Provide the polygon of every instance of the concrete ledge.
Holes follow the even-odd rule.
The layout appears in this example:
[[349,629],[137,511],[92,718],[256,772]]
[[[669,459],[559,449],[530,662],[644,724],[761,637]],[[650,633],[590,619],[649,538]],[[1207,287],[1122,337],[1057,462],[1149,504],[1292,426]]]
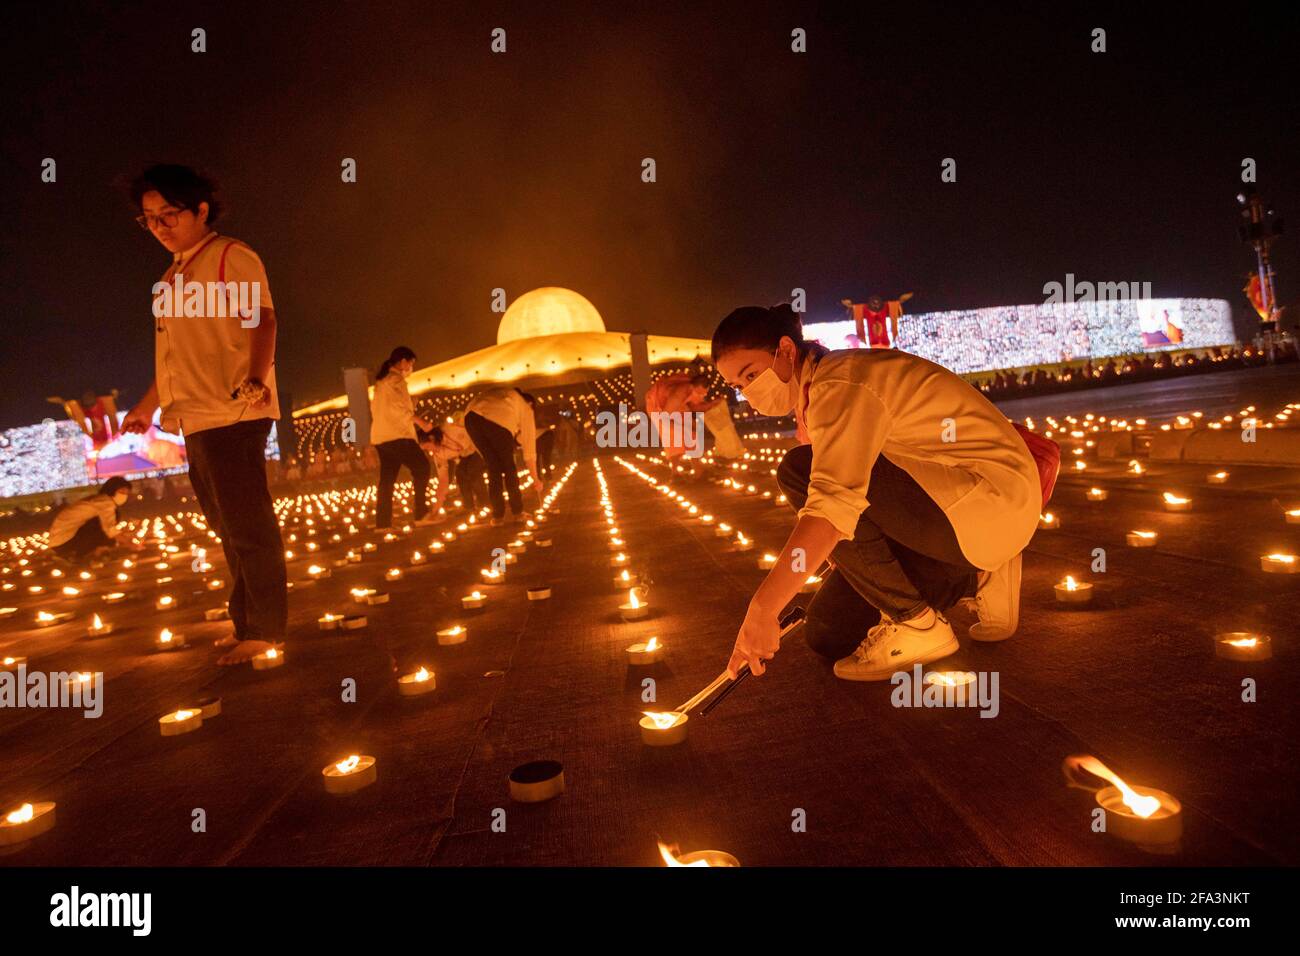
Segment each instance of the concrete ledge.
[[1200,429],[1190,432],[1182,447],[1182,461],[1211,463],[1224,462],[1248,464],[1286,466],[1300,466],[1300,429],[1292,428],[1256,429],[1254,442],[1243,442],[1239,429],[1225,430]]
[[1132,457],[1134,449],[1134,433],[1130,431],[1101,433],[1096,445],[1098,457],[1103,458]]

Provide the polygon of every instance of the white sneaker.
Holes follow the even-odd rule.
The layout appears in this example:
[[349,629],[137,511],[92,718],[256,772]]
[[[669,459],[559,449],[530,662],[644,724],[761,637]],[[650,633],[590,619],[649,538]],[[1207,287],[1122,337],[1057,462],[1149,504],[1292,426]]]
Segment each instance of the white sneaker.
[[978,577],[978,585],[975,600],[975,607],[979,620],[970,626],[968,633],[972,640],[991,642],[1004,640],[1013,634],[1018,626],[1022,564],[1022,555],[1018,554],[993,572],[981,572]]
[[868,632],[867,636],[853,653],[835,663],[834,672],[838,678],[855,681],[870,681],[887,680],[896,672],[909,670],[913,665],[929,663],[957,652],[959,645],[951,626],[943,616],[934,611],[934,622],[927,628],[918,628],[907,622],[898,623],[885,618]]

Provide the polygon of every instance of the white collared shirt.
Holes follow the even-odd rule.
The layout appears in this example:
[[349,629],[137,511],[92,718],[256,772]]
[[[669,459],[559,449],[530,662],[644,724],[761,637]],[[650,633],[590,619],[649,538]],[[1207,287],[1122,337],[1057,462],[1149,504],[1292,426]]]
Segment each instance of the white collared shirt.
[[[164,431],[192,433],[245,421],[280,417],[273,364],[263,381],[271,393],[267,406],[251,409],[243,399],[230,397],[249,374],[252,329],[243,326],[240,316],[186,316],[177,302],[170,316],[156,317],[155,375]],[[274,309],[265,269],[259,256],[242,242],[211,232],[192,248],[176,254],[173,263],[160,281],[173,285],[178,272],[186,285],[194,281],[203,286],[219,281],[224,254],[224,282],[258,283],[259,307],[263,310]]]
[[856,350],[832,351],[815,363],[806,358],[796,393],[802,405],[804,382],[809,382],[807,405],[803,412],[813,451],[808,500],[799,513],[818,515],[833,524],[843,540],[851,537],[870,500],[869,475],[879,454],[910,474],[950,519],[963,554],[975,567],[993,571],[1025,548],[1037,526],[1042,494],[1037,467],[1024,442],[1003,414],[976,389],[947,369],[918,356],[895,350]]
[[386,376],[375,383],[371,404],[371,421],[370,443],[376,444],[405,439],[416,440],[413,403],[404,377],[398,371],[390,371]]
[[515,388],[501,387],[486,390],[477,394],[466,407],[466,414],[473,412],[507,429],[517,440],[522,450],[522,455],[526,464],[535,464],[537,458],[536,447],[536,423],[532,407]]

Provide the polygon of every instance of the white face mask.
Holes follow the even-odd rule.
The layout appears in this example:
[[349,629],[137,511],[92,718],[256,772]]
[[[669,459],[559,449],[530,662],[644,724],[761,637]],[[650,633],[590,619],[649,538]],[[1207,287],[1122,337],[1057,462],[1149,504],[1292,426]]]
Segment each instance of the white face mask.
[[765,370],[746,386],[742,390],[742,394],[754,410],[765,416],[774,417],[783,417],[795,412],[795,402],[791,392],[790,383],[782,381],[774,370],[776,356],[774,355],[773,366]]

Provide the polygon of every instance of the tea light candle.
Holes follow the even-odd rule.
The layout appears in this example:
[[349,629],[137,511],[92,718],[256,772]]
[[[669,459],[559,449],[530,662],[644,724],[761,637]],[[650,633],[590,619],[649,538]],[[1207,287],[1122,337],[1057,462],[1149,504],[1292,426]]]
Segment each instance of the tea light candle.
[[717,525],[714,530],[715,536],[722,538],[728,537],[731,535],[732,529],[730,525],[724,522]]
[[1206,479],[1208,483],[1217,485],[1226,484],[1229,476],[1229,473],[1225,471],[1220,471],[1218,472],[1209,474]]
[[222,713],[222,698],[213,696],[200,699],[191,709],[200,711],[202,719],[207,720],[217,717]]
[[13,616],[18,610],[16,607],[0,607],[0,619],[6,619]]
[[285,660],[285,656],[281,649],[277,647],[272,648],[252,658],[252,665],[255,670],[267,670],[277,668],[283,665]]
[[36,622],[39,627],[51,627],[67,621],[73,616],[71,612],[52,612],[41,611],[36,614]]
[[373,784],[377,778],[376,760],[373,756],[353,754],[343,760],[328,765],[321,771],[325,790],[331,794],[342,795],[353,793]]
[[766,552],[757,560],[757,567],[761,570],[770,570],[775,566],[778,559],[777,555],[770,552]]
[[223,589],[225,585],[224,579],[214,578],[205,582],[205,587],[210,591],[217,591]]
[[181,709],[158,718],[158,723],[161,736],[167,737],[182,735],[195,731],[202,726],[203,718],[202,709]]
[[629,622],[643,619],[648,613],[648,605],[642,602],[638,595],[638,588],[629,588],[629,602],[619,606],[619,610],[623,620]]
[[509,794],[514,801],[525,803],[540,803],[558,796],[564,792],[565,786],[563,767],[558,761],[548,760],[537,760],[516,767],[509,775]]
[[351,589],[351,594],[355,603],[360,604],[367,604],[370,596],[375,593],[373,589],[361,587]]
[[156,609],[161,611],[173,609],[179,605],[175,597],[171,595],[161,595],[156,599],[155,604]]
[[427,559],[423,552],[417,550],[412,553],[410,560],[410,564],[413,566],[417,566],[425,563]]
[[224,605],[216,608],[206,609],[204,613],[205,620],[210,621],[216,621],[228,619],[229,615],[228,607]]
[[548,586],[543,586],[539,587],[531,587],[527,589],[527,597],[529,601],[540,601],[549,599],[551,596],[551,588]]
[[517,554],[524,553],[526,549],[526,545],[524,541],[517,539],[507,543],[506,547],[508,552],[512,554]]
[[318,625],[320,630],[334,630],[338,628],[344,616],[328,612],[318,619]]
[[7,671],[15,671],[27,664],[27,658],[23,656],[6,656],[0,659],[0,670]]
[[610,560],[611,567],[621,568],[628,563],[628,556],[621,552],[612,557]]
[[364,629],[367,625],[367,618],[365,615],[356,614],[352,615],[345,615],[339,625],[341,629],[348,630]]
[[1285,512],[1285,520],[1287,524],[1300,524],[1300,509],[1293,509]]
[[1294,554],[1274,553],[1260,556],[1260,565],[1263,572],[1279,574],[1295,574],[1300,572],[1300,562]]
[[1238,661],[1258,661],[1270,659],[1272,655],[1272,645],[1270,636],[1244,632],[1227,632],[1214,635],[1216,656],[1222,659]]
[[169,628],[163,628],[154,643],[157,650],[162,651],[171,651],[183,648],[187,646],[187,642],[183,635],[174,633]]
[[687,737],[688,715],[678,712],[643,712],[643,716],[639,722],[640,733],[643,744],[650,746],[672,746],[682,743]]
[[1084,604],[1091,602],[1093,591],[1093,584],[1085,582],[1076,582],[1072,576],[1068,576],[1064,581],[1054,586],[1057,602],[1072,604]]
[[542,538],[535,538],[535,545],[540,548],[550,548],[552,545],[552,539],[548,537]]
[[1087,500],[1096,502],[1105,501],[1108,496],[1108,491],[1104,489],[1095,487],[1089,489],[1086,494]]
[[1164,510],[1168,512],[1185,512],[1190,510],[1191,506],[1191,499],[1179,496],[1169,492],[1164,492],[1162,496]]
[[309,578],[313,580],[318,580],[330,577],[332,573],[329,568],[317,564],[313,564],[308,567],[306,572]]
[[390,600],[390,595],[386,592],[372,591],[366,597],[366,604],[371,606],[387,604]]
[[394,567],[387,570],[385,574],[385,579],[388,581],[396,581],[401,579],[403,575],[402,569]]
[[479,609],[483,607],[487,597],[476,589],[468,595],[462,597],[461,601],[463,609]]
[[401,676],[398,682],[400,695],[408,697],[421,696],[431,692],[436,688],[435,674],[422,665],[418,671]]
[[659,642],[657,636],[652,636],[647,642],[637,643],[626,648],[628,663],[633,666],[646,666],[654,664],[661,660],[665,646]]
[[465,643],[468,638],[468,629],[460,625],[456,625],[452,627],[442,629],[436,632],[437,642],[440,645],[456,645]]
[[1053,513],[1049,512],[1040,515],[1038,528],[1042,530],[1058,530],[1060,526],[1059,519]]
[[817,591],[824,580],[820,576],[814,575],[810,575],[803,583],[800,587],[800,593],[813,593]]
[[87,631],[88,636],[95,637],[109,635],[113,630],[113,626],[111,623],[105,624],[97,613],[93,615],[92,622]]
[[1106,833],[1135,844],[1141,849],[1164,854],[1176,852],[1182,833],[1181,803],[1169,793],[1154,788],[1128,784],[1096,758],[1089,756],[1073,756],[1066,759],[1063,769],[1071,785],[1093,789],[1093,785],[1081,782],[1080,770],[1110,783],[1094,792],[1096,803],[1106,811]]
[[613,588],[617,591],[625,590],[640,584],[639,575],[624,569],[621,573],[613,578]]
[[504,583],[505,577],[504,572],[496,569],[480,569],[480,576],[484,585],[498,585]]
[[102,597],[103,602],[109,604],[121,603],[126,597],[126,593],[118,591],[120,592],[112,592],[104,594]]
[[734,544],[734,550],[741,552],[746,552],[753,549],[753,540],[748,538],[744,534],[738,532]]
[[969,691],[973,689],[977,676],[974,672],[952,671],[933,671],[926,674],[924,683],[942,688],[944,695],[958,703],[964,702]]
[[18,846],[52,829],[55,824],[55,803],[42,801],[31,803],[25,803],[0,818],[0,846]]
[[1153,547],[1157,544],[1158,538],[1158,534],[1153,531],[1134,530],[1126,533],[1126,541],[1128,546],[1136,548],[1144,548]]
[[710,525],[714,523],[715,519],[713,515],[706,513],[700,515],[699,520],[706,525]]

